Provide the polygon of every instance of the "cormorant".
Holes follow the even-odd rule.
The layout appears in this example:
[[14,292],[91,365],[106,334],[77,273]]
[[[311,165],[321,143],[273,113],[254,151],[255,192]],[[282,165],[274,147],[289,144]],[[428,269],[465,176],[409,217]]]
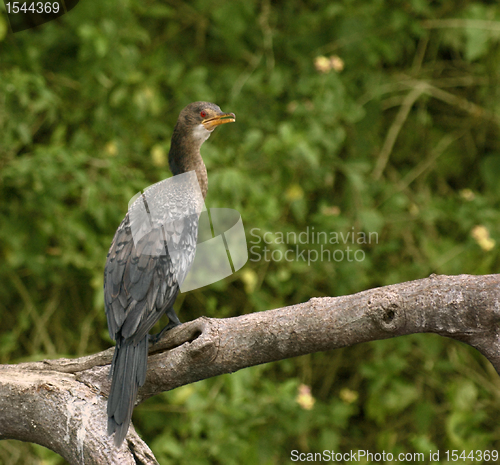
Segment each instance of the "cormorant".
[[[180,324],[173,306],[181,285],[194,259],[198,230],[199,213],[208,188],[207,170],[200,154],[200,147],[218,125],[236,121],[234,113],[224,113],[217,105],[207,102],[193,102],[182,110],[173,132],[169,154],[169,165],[174,176],[194,171],[203,197],[194,195],[182,188],[175,192],[161,187],[168,179],[153,186],[135,200],[115,233],[107,258],[104,274],[104,299],[109,332],[116,345],[110,371],[112,382],[107,406],[109,435],[115,433],[114,442],[118,446],[122,443],[127,433],[139,387],[145,383],[147,365],[149,332],[162,315],[167,314],[169,322],[162,332]],[[142,209],[144,214],[134,214]],[[153,213],[152,202],[155,206]]]

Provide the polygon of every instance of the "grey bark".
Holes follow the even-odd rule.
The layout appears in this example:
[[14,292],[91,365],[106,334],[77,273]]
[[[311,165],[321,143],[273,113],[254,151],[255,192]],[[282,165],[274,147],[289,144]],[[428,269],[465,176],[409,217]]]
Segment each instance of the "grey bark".
[[[259,364],[315,352],[349,346],[359,343],[417,333],[435,333],[464,342],[478,349],[500,373],[500,275],[473,276],[469,275],[451,276],[432,275],[428,278],[374,289],[348,296],[316,298],[298,305],[225,319],[200,318],[171,330],[156,344],[150,347],[147,380],[138,397],[138,403],[158,393],[200,380]],[[106,401],[110,385],[107,375],[113,352],[112,348],[100,353],[76,359],[62,359],[0,366],[0,439],[16,439],[38,443],[57,452],[72,464],[157,464],[151,451],[131,426],[126,440],[120,449],[116,449],[106,433]]]

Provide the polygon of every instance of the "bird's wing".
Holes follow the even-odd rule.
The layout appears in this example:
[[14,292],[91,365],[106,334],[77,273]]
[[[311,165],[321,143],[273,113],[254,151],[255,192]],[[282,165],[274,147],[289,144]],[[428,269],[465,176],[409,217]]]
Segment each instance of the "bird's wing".
[[[135,344],[146,335],[167,309],[173,305],[179,289],[194,259],[197,237],[199,216],[196,205],[184,204],[181,210],[163,208],[166,202],[162,202],[162,208],[156,208],[153,202],[148,202],[143,198],[139,197],[132,206],[116,232],[107,257],[104,280],[104,292],[106,312],[110,336],[115,340],[120,336],[123,340],[132,339]],[[150,209],[155,209],[154,215]]]

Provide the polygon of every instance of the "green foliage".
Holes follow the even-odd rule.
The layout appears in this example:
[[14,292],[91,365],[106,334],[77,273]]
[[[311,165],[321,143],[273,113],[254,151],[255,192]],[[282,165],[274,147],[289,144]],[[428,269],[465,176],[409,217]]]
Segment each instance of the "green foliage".
[[[298,303],[315,296],[335,296],[436,274],[490,274],[499,271],[500,214],[499,209],[500,7],[494,2],[360,0],[179,2],[102,0],[98,5],[83,1],[60,20],[13,35],[4,35],[5,17],[0,15],[0,207],[0,363],[89,353],[109,347],[102,295],[102,272],[109,243],[127,208],[128,200],[139,190],[170,175],[167,164],[169,139],[179,111],[190,101],[209,100],[237,114],[237,124],[219,129],[202,150],[210,178],[207,206],[236,208],[243,216],[251,259],[243,269],[224,281],[181,296],[177,304],[183,321],[202,316],[225,317]],[[432,335],[415,335],[281,362],[190,385],[151,399],[136,410],[135,423],[162,463],[289,463],[290,451],[355,450],[414,452],[498,449],[499,379],[487,362],[471,349]],[[11,442],[0,445],[1,463],[59,462],[44,450]],[[311,387],[315,403],[310,411],[296,400],[301,383]]]
[[[211,380],[179,388],[169,399],[168,427],[165,428],[165,416],[159,412],[166,399],[148,401],[138,416],[138,423],[148,431],[157,433],[152,445],[161,463],[178,463],[178,461],[202,463],[219,462],[223,456],[226,463],[237,464],[244,458],[249,463],[270,463],[290,455],[290,446],[297,448],[312,441],[318,447],[337,447],[342,436],[342,430],[356,411],[356,406],[345,403],[337,399],[325,404],[321,403],[309,411],[301,408],[296,400],[298,384],[297,379],[290,379],[279,384],[266,378],[273,367],[259,366]],[[259,393],[259,398],[255,399],[255,393]]]

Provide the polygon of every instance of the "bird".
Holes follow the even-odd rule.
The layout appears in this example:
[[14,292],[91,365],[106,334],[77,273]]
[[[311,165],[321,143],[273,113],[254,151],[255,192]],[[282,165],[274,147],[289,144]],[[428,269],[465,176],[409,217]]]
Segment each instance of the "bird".
[[[174,177],[156,184],[146,190],[133,202],[115,234],[107,256],[104,273],[104,295],[105,309],[110,337],[116,342],[115,349],[110,369],[111,385],[107,403],[108,426],[107,431],[109,436],[114,435],[114,443],[118,447],[122,444],[127,434],[138,390],[145,383],[149,342],[158,340],[164,332],[181,323],[173,308],[179,289],[194,259],[198,230],[199,214],[208,189],[207,171],[200,152],[201,146],[219,125],[235,122],[235,113],[225,113],[214,103],[200,101],[189,104],[181,111],[173,131],[169,153],[169,166]],[[183,181],[175,188],[167,188],[165,182],[190,174],[197,184],[195,190]],[[158,335],[153,336],[148,333],[164,314],[170,321]],[[191,194],[196,191],[201,195]]]

